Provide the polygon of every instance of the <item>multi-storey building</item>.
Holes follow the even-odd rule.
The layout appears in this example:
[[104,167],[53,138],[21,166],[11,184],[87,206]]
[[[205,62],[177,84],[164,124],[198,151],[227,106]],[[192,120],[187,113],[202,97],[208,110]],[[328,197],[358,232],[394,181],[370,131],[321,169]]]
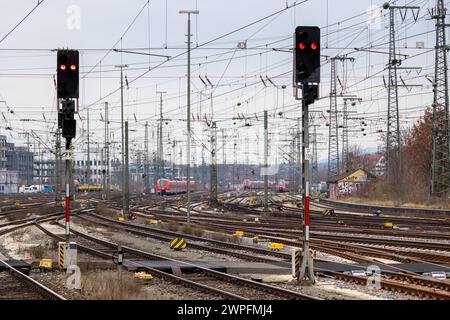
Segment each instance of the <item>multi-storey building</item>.
[[29,151],[26,147],[15,147],[13,143],[7,143],[7,149],[6,154],[7,160],[6,165],[6,169],[10,171],[17,171],[18,175],[19,183],[22,185],[31,185],[33,182],[33,178],[34,174],[33,169],[33,153]]

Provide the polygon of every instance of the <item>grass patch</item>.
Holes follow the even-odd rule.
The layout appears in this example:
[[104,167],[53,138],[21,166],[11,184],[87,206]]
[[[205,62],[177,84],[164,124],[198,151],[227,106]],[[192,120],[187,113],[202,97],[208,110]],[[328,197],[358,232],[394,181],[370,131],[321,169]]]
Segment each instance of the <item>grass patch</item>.
[[116,217],[119,212],[118,210],[110,208],[106,206],[102,205],[97,205],[95,209],[95,212],[100,215],[103,215],[112,217]]
[[52,255],[49,251],[46,246],[40,245],[35,245],[37,246],[28,247],[23,249],[22,251],[25,253],[29,254],[32,258],[36,259],[40,259],[52,257]]
[[184,224],[180,229],[180,233],[181,232],[185,234],[188,234],[198,236],[200,237],[203,236],[203,232],[204,233],[202,229],[198,228],[188,224]]
[[97,271],[95,272],[90,272],[82,276],[81,290],[83,294],[88,296],[89,299],[96,300],[158,300],[160,297],[149,294],[143,291],[143,286],[136,281],[131,275],[125,272],[122,273],[122,279],[120,283],[117,271]]

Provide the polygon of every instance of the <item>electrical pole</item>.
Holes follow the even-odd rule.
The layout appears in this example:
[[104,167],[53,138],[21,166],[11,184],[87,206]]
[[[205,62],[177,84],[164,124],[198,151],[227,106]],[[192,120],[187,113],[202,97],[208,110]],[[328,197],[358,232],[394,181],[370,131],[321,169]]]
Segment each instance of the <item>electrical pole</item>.
[[61,145],[60,138],[60,129],[58,128],[56,133],[55,154],[55,177],[56,175],[55,184],[55,204],[57,205],[59,201],[60,186],[61,182],[60,167]]
[[[395,10],[399,10],[403,21],[406,17],[407,10],[411,9],[415,20],[417,20],[417,18],[420,7],[404,6],[392,6],[387,2],[383,5],[383,9],[389,9],[389,17],[390,21],[389,32],[389,51],[388,74],[388,106],[387,123],[386,146],[386,174],[393,187],[394,181],[399,182],[398,180],[402,175],[402,166],[401,145],[400,126],[398,102],[398,87],[397,70],[401,63],[401,61],[397,56],[396,50],[395,19]],[[417,10],[417,15],[414,14],[414,10]],[[401,13],[403,9],[405,13]]]
[[148,122],[146,122],[145,125],[145,142],[144,140],[145,148],[145,153],[144,162],[145,160],[144,167],[145,191],[146,195],[149,195],[150,193],[149,176],[149,160],[148,156],[149,150],[149,146],[148,127]]
[[307,155],[307,149],[309,152],[309,102],[306,98],[306,94],[309,89],[309,85],[305,83],[302,91],[303,95],[302,104],[302,160],[303,164],[302,169],[302,181],[303,197],[302,197],[304,221],[303,226],[303,236],[302,259],[298,281],[302,281],[306,278],[313,283],[315,283],[315,279],[313,271],[313,265],[312,258],[309,252],[309,228],[310,224],[309,199],[309,187],[310,189],[309,181],[309,167],[310,155]]
[[339,175],[339,157],[338,134],[337,102],[336,85],[337,80],[336,75],[336,58],[331,58],[331,83],[330,98],[329,121],[329,137],[328,160],[328,171],[327,180],[330,181],[332,177]]
[[312,165],[312,170],[311,182],[313,186],[318,184],[318,160],[317,139],[317,127],[320,125],[315,125],[310,126],[313,128],[312,141],[313,146],[312,147],[312,158],[313,156]]
[[163,100],[162,95],[166,93],[167,92],[161,91],[156,91],[158,92],[156,93],[160,95],[160,117],[159,121],[158,138],[158,163],[159,171],[158,169],[159,174],[158,178],[162,180],[165,176],[164,163],[163,139],[163,113],[162,109],[163,105]]
[[431,186],[431,193],[440,196],[445,196],[450,190],[450,137],[448,79],[447,55],[449,48],[446,44],[446,34],[445,30],[449,25],[445,23],[446,11],[443,0],[436,0],[436,7],[431,10],[431,17],[436,20],[436,35],[435,58],[435,74],[433,84],[433,92],[434,94],[432,107],[433,111],[433,125],[432,130],[433,150]]
[[264,176],[264,212],[268,213],[269,212],[268,203],[268,176],[269,172],[268,163],[268,113],[266,109],[264,112],[264,168],[263,172]]
[[123,213],[125,213],[126,205],[127,207],[126,199],[126,195],[124,183],[125,183],[126,175],[124,168],[125,156],[124,157],[125,152],[125,148],[124,146],[125,142],[124,131],[124,102],[123,89],[124,85],[123,84],[123,68],[127,68],[129,66],[127,65],[117,65],[116,68],[120,68],[120,80],[121,102],[121,145],[122,153],[121,151],[122,159],[122,164],[121,162],[122,168],[122,200],[123,198],[122,207]]
[[41,143],[39,139],[38,141],[38,150],[39,166],[40,178],[39,180],[40,188],[39,192],[42,192],[43,176],[42,163],[43,159],[42,161]]
[[337,94],[337,87],[336,89],[337,82],[336,61],[342,61],[345,63],[346,60],[354,61],[354,58],[351,58],[343,56],[337,56],[330,59],[331,61],[331,81],[330,98],[329,121],[329,136],[328,159],[328,171],[327,180],[329,181],[340,173],[339,144],[338,140],[339,135],[338,126]]
[[106,194],[108,198],[111,180],[110,182],[110,155],[109,144],[110,146],[109,139],[109,107],[108,102],[105,102],[105,147],[104,145],[105,151],[105,177],[106,179],[105,184]]
[[[222,176],[222,181],[227,182],[227,176],[226,157],[226,136],[225,129],[222,129],[222,161],[223,165]],[[225,183],[225,187],[227,191],[228,190],[228,186],[227,183]]]
[[211,204],[216,205],[217,203],[217,154],[216,156],[217,148],[217,129],[216,122],[212,122],[211,131],[211,161],[210,184],[210,200]]
[[129,215],[130,211],[129,210],[129,160],[128,131],[128,121],[125,121],[125,127],[124,131],[125,137],[125,156],[124,154],[125,163],[124,172],[125,172],[124,176],[125,176],[124,182],[125,202],[124,211],[124,215]]
[[87,151],[87,168],[86,179],[87,185],[91,185],[91,169],[90,150],[90,125],[89,112],[89,108],[87,108]]
[[301,164],[302,166],[301,160],[302,162],[301,155],[301,120],[299,117],[297,120],[297,172],[295,176],[295,182],[296,180],[295,187],[295,192],[294,196],[296,197],[296,193],[300,192],[301,178],[300,180],[301,174]]
[[191,85],[190,81],[191,77],[191,31],[191,14],[197,14],[200,12],[197,10],[182,10],[178,13],[188,15],[187,38],[188,36],[187,47],[188,45],[187,54],[187,115],[187,223],[190,223],[190,206],[191,202],[190,195],[190,155],[191,133],[191,122],[190,124],[191,103],[190,99],[191,91],[190,87]]
[[349,131],[348,122],[349,117],[348,102],[351,102],[352,107],[353,106],[355,105],[355,101],[360,101],[363,99],[359,98],[348,98],[348,97],[343,99],[344,103],[343,109],[342,140],[342,163],[341,172],[345,172],[350,169],[354,169],[353,168],[349,168],[349,139],[348,135]]
[[176,140],[173,140],[172,143],[172,179],[175,180],[176,178],[175,172],[176,154]]

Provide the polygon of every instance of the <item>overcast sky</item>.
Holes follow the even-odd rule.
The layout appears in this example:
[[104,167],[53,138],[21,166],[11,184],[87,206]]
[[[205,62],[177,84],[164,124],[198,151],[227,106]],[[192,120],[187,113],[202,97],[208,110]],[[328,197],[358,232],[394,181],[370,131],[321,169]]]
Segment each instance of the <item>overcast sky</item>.
[[[268,109],[271,137],[270,153],[272,161],[282,162],[289,150],[290,130],[295,129],[301,110],[292,96],[292,56],[287,50],[292,47],[292,35],[296,25],[319,25],[322,29],[322,63],[321,100],[312,107],[314,124],[318,124],[319,158],[326,158],[327,154],[329,92],[330,88],[330,65],[325,56],[346,55],[356,58],[354,62],[338,63],[338,90],[361,97],[364,101],[352,109],[350,143],[373,149],[381,143],[379,130],[386,130],[387,95],[383,80],[387,75],[385,68],[388,57],[388,19],[385,12],[377,8],[385,1],[365,0],[308,0],[250,26],[246,26],[292,5],[295,1],[273,0],[220,1],[216,0],[156,0],[147,2],[143,0],[105,0],[87,1],[45,0],[25,21],[0,44],[0,90],[1,132],[20,145],[25,141],[20,132],[32,130],[51,145],[56,123],[56,107],[54,81],[57,54],[51,49],[64,48],[79,49],[81,59],[80,114],[77,120],[84,119],[89,108],[92,140],[103,144],[104,103],[109,101],[112,136],[118,151],[120,140],[120,72],[114,65],[127,64],[126,74],[129,85],[124,91],[125,115],[130,122],[132,150],[143,149],[144,125],[148,121],[150,129],[150,152],[155,150],[157,119],[159,115],[159,97],[155,92],[163,90],[164,135],[166,159],[171,153],[169,142],[177,141],[176,156],[185,160],[186,126],[186,53],[187,16],[178,14],[180,9],[198,9],[201,14],[192,17],[192,84],[192,114],[197,119],[193,124],[196,149],[193,153],[194,161],[201,162],[201,144],[208,148],[206,119],[214,119],[218,124],[219,151],[218,162],[222,162],[224,153],[228,163],[234,161],[234,142],[238,161],[262,162],[263,148],[262,113]],[[401,120],[403,128],[411,125],[431,102],[431,89],[424,76],[433,72],[434,22],[428,20],[427,10],[436,1],[428,0],[407,1],[399,0],[397,5],[420,5],[419,20],[415,23],[411,12],[407,13],[405,22],[396,14],[397,45],[400,53],[409,57],[401,65],[423,68],[400,71],[399,84],[423,85],[399,88]],[[19,6],[17,1],[1,1],[0,22],[0,38],[6,35],[36,4],[36,0],[21,0]],[[78,121],[76,147],[79,154],[84,150],[86,121]],[[114,52],[113,48],[136,52],[170,56],[170,60],[160,57]],[[199,76],[209,79],[214,87],[205,87]],[[247,41],[247,50],[237,48],[238,42]],[[371,47],[378,52],[355,51],[355,49]],[[222,131],[229,141],[222,150]],[[424,42],[424,49],[416,49],[417,42]],[[375,18],[369,26],[367,22],[371,14]],[[211,115],[211,93],[213,97],[213,115]],[[224,35],[205,46],[201,45]],[[362,136],[362,127],[368,135]],[[337,102],[342,109],[342,99]],[[368,127],[360,125],[364,120]]]

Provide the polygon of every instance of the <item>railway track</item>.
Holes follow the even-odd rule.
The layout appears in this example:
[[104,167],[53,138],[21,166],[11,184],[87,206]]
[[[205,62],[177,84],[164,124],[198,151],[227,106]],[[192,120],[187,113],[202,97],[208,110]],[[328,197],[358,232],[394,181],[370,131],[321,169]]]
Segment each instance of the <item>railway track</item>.
[[[122,246],[122,249],[127,256],[127,262],[142,270],[146,270],[155,276],[159,276],[171,281],[226,299],[240,299],[244,300],[253,299],[284,299],[317,300],[317,298],[293,291],[257,282],[244,278],[210,269],[202,266],[154,254],[141,251],[133,248]],[[79,250],[107,259],[111,259],[112,253],[117,249],[117,244],[107,241],[99,239],[72,229],[71,232],[75,235]],[[194,281],[188,278],[198,276],[181,277],[149,267],[137,260],[139,259],[154,260],[164,261],[192,267],[203,276],[208,277],[207,284],[202,284],[201,281]],[[51,237],[58,240],[62,240],[62,238],[46,229],[38,223],[35,224],[38,228]]]
[[[269,223],[264,225],[261,220],[257,223],[251,222],[244,222],[238,219],[234,220],[230,217],[230,221],[221,216],[210,215],[204,218],[193,215],[191,218],[196,225],[206,230],[226,232],[233,232],[237,230],[242,230],[250,235],[268,239],[275,242],[282,242],[287,238],[290,244],[292,239],[299,239],[302,232],[298,229],[287,229],[288,226],[284,228],[277,226],[277,228],[269,227]],[[370,238],[366,236],[350,236],[335,234],[330,235],[311,231],[312,241],[331,240],[342,243],[359,243],[367,245],[389,246],[402,248],[423,249],[448,252],[448,246],[438,242],[428,242],[381,238]],[[396,255],[403,255],[406,257],[393,259],[402,262],[404,262],[414,257],[437,263],[442,262],[444,263],[448,262],[448,256],[428,253],[411,253],[409,256],[407,252],[391,249],[385,249],[386,251]],[[184,223],[184,217],[180,214],[169,213],[161,214],[156,211],[151,211],[154,215],[167,221],[175,221],[179,223]],[[398,233],[395,237],[402,237]],[[146,214],[145,210],[139,212]],[[388,254],[383,257],[391,257]]]
[[283,261],[287,261],[291,258],[290,254],[249,246],[243,245],[200,237],[192,235],[155,228],[133,223],[121,222],[95,214],[91,213],[89,215],[96,219],[90,219],[83,215],[77,215],[78,218],[104,226],[122,230],[148,238],[156,239],[164,242],[169,243],[176,237],[182,237],[187,240],[190,240],[189,245],[190,248],[231,256],[247,261],[263,262],[270,263],[278,263]]
[[[450,283],[420,276],[410,272],[404,274],[400,268],[400,272],[383,271],[383,278],[382,283],[384,289],[402,292],[408,292],[414,295],[436,299],[449,299],[450,297],[447,292],[450,290]],[[119,228],[144,237],[154,237],[148,231],[156,232],[170,235],[171,237],[164,238],[159,237],[160,240],[169,242],[173,236],[182,236],[183,238],[209,242],[209,239],[201,238],[194,236],[138,225],[134,223],[122,222],[115,221],[109,218],[98,216],[100,215],[90,214],[103,221],[108,221],[108,224],[99,223],[103,225],[115,224]],[[367,262],[374,263],[374,259],[367,259],[360,255],[352,254],[343,255],[346,258],[352,258],[360,262]],[[347,281],[360,282],[363,280],[356,278],[343,276],[338,278]],[[289,259],[290,255],[286,253],[277,252],[277,256],[281,258]],[[325,252],[336,253],[342,253],[342,250],[330,249],[325,247]],[[256,249],[259,253],[272,255],[273,251]],[[209,251],[213,251],[209,245],[206,250],[204,245],[197,249]],[[341,274],[329,270],[326,271],[333,275]],[[248,253],[247,256],[238,256],[241,258],[252,261],[252,259],[248,259]],[[237,246],[229,243],[225,246]],[[197,247],[190,242],[190,247]],[[361,277],[366,282],[368,277]],[[220,253],[227,254],[227,252],[219,251]],[[218,242],[212,239],[213,244]],[[140,230],[148,230],[146,232],[138,231]],[[219,243],[221,246],[225,243]],[[247,250],[247,246],[243,247]],[[326,270],[318,270],[322,272]]]
[[448,218],[450,215],[450,210],[440,209],[418,208],[396,207],[385,206],[375,205],[368,205],[353,203],[339,201],[335,201],[328,199],[320,199],[320,203],[324,205],[332,207],[339,210],[342,210],[358,212],[372,213],[375,211],[379,210],[383,213],[386,213],[399,215],[422,217],[426,216],[441,217]]
[[7,271],[0,272],[0,300],[67,300],[62,296],[33,279],[19,270],[11,266],[5,261],[0,260],[0,266],[4,267]]

